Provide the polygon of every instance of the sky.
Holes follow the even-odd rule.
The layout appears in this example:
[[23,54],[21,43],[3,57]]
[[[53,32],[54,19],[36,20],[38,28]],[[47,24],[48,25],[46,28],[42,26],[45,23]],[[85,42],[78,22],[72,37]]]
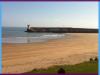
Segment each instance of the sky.
[[28,23],[29,24],[31,25],[29,26],[36,27],[70,27],[87,28],[98,28],[98,3],[96,2],[2,2],[2,22],[4,27],[26,27]]

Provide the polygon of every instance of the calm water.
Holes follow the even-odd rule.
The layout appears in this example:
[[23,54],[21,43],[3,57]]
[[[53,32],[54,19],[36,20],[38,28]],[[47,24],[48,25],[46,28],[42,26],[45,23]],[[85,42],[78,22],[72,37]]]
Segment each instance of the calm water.
[[62,38],[66,35],[65,34],[61,34],[60,32],[60,34],[56,33],[31,33],[23,32],[27,29],[23,27],[3,27],[2,30],[3,34],[2,32],[3,39],[3,43],[27,43],[38,42],[42,42],[47,41],[51,39],[55,39]]

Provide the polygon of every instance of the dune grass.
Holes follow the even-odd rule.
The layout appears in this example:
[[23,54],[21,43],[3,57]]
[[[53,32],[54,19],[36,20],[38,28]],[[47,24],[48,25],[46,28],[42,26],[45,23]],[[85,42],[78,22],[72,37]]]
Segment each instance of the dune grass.
[[66,73],[98,73],[98,61],[90,61],[88,62],[84,62],[79,64],[73,65],[62,65],[58,66],[56,65],[52,67],[50,67],[47,69],[34,69],[31,71],[26,73],[57,73],[60,68],[63,68],[64,69]]

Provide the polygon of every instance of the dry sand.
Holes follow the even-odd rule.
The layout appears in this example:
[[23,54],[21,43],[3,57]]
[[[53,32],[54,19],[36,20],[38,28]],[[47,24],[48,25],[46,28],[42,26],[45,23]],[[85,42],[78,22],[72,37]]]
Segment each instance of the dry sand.
[[21,73],[29,71],[35,68],[46,68],[50,66],[57,65],[68,64],[72,64],[70,65],[80,63],[84,61],[88,61],[90,57],[93,57],[98,56],[98,34],[96,33],[70,33],[71,37],[68,38],[67,36],[62,39],[51,40],[47,42],[36,43],[26,44],[4,44],[3,42],[3,52],[2,50],[3,54],[2,53],[3,57],[2,60],[3,65],[3,69],[2,72],[5,73]]

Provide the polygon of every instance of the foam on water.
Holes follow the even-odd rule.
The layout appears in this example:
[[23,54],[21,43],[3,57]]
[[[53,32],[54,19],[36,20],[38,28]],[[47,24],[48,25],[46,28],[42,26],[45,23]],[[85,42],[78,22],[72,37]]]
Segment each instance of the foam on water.
[[[3,39],[3,43],[27,43],[38,42],[42,42],[52,39],[62,38],[64,35],[41,35],[43,36],[35,37],[4,37]],[[37,32],[37,34],[38,34],[38,33]]]
[[60,34],[56,33],[28,33],[24,32],[25,30],[25,28],[20,28],[12,27],[14,28],[10,27],[5,27],[7,28],[3,28],[3,43],[27,43],[38,42],[42,42],[52,39],[56,39],[61,38],[65,36],[65,34],[62,34],[58,33]]

